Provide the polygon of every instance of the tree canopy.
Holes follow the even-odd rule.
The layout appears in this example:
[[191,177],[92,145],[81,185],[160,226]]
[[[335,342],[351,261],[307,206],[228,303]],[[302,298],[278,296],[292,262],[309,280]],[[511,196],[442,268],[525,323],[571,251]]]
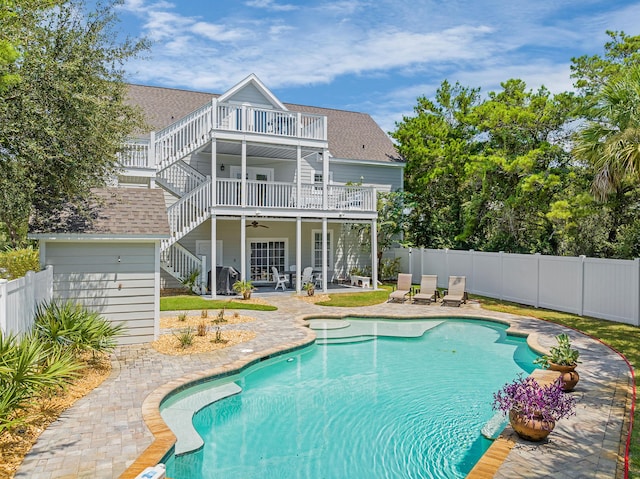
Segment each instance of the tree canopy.
[[138,112],[125,103],[126,86],[123,80],[122,64],[145,48],[143,41],[117,41],[114,29],[117,19],[114,13],[116,2],[98,5],[94,11],[87,11],[82,1],[26,1],[1,0],[3,7],[2,16],[9,17],[8,26],[2,39],[9,53],[1,62],[0,93],[0,203],[0,222],[10,242],[15,245],[24,242],[29,215],[47,216],[58,210],[64,203],[77,202],[86,197],[93,186],[102,186],[117,169],[116,154],[125,139],[141,121]]
[[491,251],[620,257],[632,257],[639,254],[640,224],[634,213],[639,208],[640,132],[638,126],[640,105],[640,37],[629,36],[622,32],[607,32],[612,40],[605,45],[605,55],[572,59],[572,73],[577,91],[553,94],[543,87],[533,91],[520,79],[508,79],[501,84],[501,89],[481,96],[480,89],[442,82],[433,99],[419,97],[413,114],[402,119],[391,134],[407,162],[405,188],[416,203],[409,219],[410,240],[417,246],[437,248],[444,247]]

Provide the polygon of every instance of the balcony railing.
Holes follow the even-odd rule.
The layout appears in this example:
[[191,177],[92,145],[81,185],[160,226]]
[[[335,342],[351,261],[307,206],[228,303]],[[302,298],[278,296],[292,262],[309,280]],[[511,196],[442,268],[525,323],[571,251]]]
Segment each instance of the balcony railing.
[[242,106],[223,104],[217,105],[216,128],[220,130],[265,134],[288,137],[322,140],[326,140],[326,116],[295,112],[280,111]]
[[151,165],[150,162],[149,148],[150,142],[147,140],[131,140],[124,144],[122,151],[117,154],[119,164],[124,168],[143,169],[155,169],[155,164]]
[[217,206],[239,206],[284,209],[304,209],[331,210],[376,211],[376,195],[375,188],[371,187],[336,185],[328,185],[326,205],[324,203],[324,196],[323,185],[311,184],[302,184],[299,196],[296,184],[281,182],[266,182],[246,180],[246,194],[243,202],[241,191],[241,180],[233,179],[216,179],[216,190]]

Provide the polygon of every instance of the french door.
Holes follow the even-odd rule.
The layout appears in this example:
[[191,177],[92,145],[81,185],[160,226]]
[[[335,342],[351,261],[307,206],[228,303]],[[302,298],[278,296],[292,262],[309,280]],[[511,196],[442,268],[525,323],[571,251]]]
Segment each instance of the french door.
[[272,281],[272,267],[275,266],[279,272],[285,271],[287,262],[286,253],[286,239],[252,239],[249,241],[250,255],[250,280],[254,282],[263,282]]

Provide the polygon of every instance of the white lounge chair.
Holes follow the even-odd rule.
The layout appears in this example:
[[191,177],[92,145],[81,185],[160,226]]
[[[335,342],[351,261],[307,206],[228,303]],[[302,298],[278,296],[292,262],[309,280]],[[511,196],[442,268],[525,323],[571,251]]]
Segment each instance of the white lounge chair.
[[414,302],[425,302],[429,305],[431,301],[436,302],[439,296],[439,292],[437,288],[437,275],[422,275],[421,277],[420,290],[414,294],[413,297]]
[[308,283],[313,283],[313,276],[312,271],[313,273],[313,268],[311,267],[305,267],[303,270],[301,278],[301,284],[303,288]]
[[449,285],[445,295],[442,300],[442,306],[456,306],[458,307],[467,300],[467,294],[465,290],[466,284],[466,276],[449,276]]
[[397,280],[397,286],[396,290],[389,295],[388,302],[398,301],[403,302],[407,299],[407,296],[411,297],[412,274],[400,273]]

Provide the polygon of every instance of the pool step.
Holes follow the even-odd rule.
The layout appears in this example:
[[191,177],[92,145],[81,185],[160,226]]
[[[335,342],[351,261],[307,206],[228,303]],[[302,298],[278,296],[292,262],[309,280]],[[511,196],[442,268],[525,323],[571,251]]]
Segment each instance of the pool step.
[[315,341],[318,345],[339,344],[350,344],[367,342],[375,340],[377,338],[374,336],[356,336],[352,337],[348,337],[326,338],[319,338]]
[[504,414],[500,412],[495,414],[483,427],[481,430],[481,434],[486,438],[490,440],[495,440],[501,433],[507,424],[508,420]]

